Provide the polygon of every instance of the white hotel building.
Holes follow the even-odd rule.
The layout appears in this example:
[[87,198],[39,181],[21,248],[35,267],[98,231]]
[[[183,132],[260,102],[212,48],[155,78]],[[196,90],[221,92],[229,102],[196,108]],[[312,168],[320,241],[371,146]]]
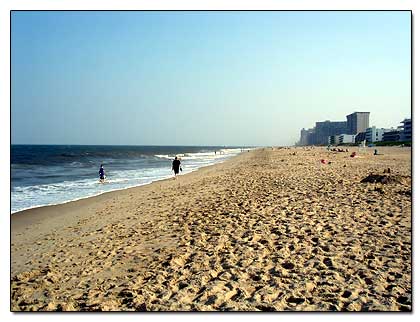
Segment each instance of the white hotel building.
[[390,131],[389,129],[379,128],[375,128],[377,127],[373,126],[366,129],[366,141],[369,142],[375,142],[382,141],[384,133]]

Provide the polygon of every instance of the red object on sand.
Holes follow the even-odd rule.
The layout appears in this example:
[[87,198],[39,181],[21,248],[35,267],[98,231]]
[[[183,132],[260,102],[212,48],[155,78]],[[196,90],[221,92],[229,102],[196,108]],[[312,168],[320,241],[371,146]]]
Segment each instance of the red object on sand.
[[328,163],[327,160],[323,159],[321,159],[321,163],[326,164]]
[[351,157],[355,157],[356,156],[356,152],[354,152],[349,156]]

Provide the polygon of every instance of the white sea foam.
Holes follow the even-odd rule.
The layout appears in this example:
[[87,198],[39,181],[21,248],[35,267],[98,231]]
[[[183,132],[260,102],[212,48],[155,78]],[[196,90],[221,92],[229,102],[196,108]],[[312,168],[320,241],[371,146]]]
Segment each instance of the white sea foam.
[[172,160],[176,157],[182,161],[183,160],[210,160],[225,159],[225,158],[236,154],[242,151],[240,150],[242,149],[225,149],[217,150],[209,152],[183,153],[185,154],[157,154],[154,156],[160,158],[165,159]]
[[[165,154],[155,156],[155,157],[168,160],[168,164],[164,163],[159,166],[138,169],[106,171],[106,184],[101,184],[96,177],[74,180],[68,180],[60,182],[23,186],[13,186],[11,193],[11,212],[14,213],[26,209],[48,205],[53,205],[81,199],[102,194],[106,192],[125,189],[146,184],[173,176],[172,175],[170,159],[172,161],[175,155]],[[214,152],[209,152],[187,153],[176,155],[181,159],[183,171],[181,174],[185,174],[196,170],[201,167],[221,162],[241,152],[241,149],[223,149],[214,154]],[[72,166],[76,166],[75,162]]]

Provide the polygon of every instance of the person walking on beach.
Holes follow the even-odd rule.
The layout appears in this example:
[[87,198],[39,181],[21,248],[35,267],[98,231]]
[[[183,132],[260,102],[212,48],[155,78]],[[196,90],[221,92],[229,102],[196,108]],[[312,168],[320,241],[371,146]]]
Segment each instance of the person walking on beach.
[[181,164],[180,159],[179,161],[177,157],[176,156],[172,163],[172,169],[174,172],[175,178],[174,176],[174,180],[178,174],[180,169],[181,169],[182,172]]
[[99,173],[100,183],[104,183],[105,176],[104,167],[103,169],[103,164],[100,165]]

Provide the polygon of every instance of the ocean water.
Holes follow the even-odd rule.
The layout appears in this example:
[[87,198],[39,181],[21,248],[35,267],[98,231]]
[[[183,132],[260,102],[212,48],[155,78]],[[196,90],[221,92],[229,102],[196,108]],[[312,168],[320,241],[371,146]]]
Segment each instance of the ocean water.
[[[11,145],[11,212],[47,205],[57,204],[101,194],[105,192],[147,184],[157,180],[172,177],[173,173],[171,169],[172,161],[176,155],[181,159],[183,170],[180,175],[194,171],[201,167],[221,162],[240,153],[243,148],[237,147],[214,147],[170,146],[95,146],[49,145]],[[99,183],[99,177],[98,173],[100,164],[104,165],[106,180],[105,184]]]

